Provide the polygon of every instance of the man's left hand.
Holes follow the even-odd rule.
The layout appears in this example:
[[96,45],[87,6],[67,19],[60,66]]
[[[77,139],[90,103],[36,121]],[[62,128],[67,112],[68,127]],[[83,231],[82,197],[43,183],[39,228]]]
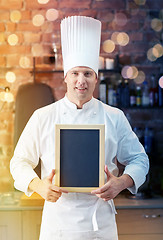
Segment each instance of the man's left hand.
[[105,172],[107,176],[107,183],[103,186],[102,187],[92,191],[91,193],[94,194],[100,198],[101,198],[105,201],[106,201],[110,200],[114,198],[123,190],[128,187],[130,187],[134,184],[132,179],[129,175],[125,174],[119,177],[117,177],[110,173],[107,166],[105,164]]

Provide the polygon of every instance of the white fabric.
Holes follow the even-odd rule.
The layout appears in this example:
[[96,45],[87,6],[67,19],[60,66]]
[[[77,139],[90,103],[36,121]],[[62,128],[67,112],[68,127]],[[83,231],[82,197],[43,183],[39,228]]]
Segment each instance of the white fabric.
[[[51,169],[55,169],[55,124],[105,124],[105,162],[110,170],[114,175],[118,175],[118,169],[116,165],[115,158],[117,157],[118,161],[126,166],[125,173],[130,175],[134,179],[135,186],[129,189],[134,194],[141,184],[145,181],[145,177],[148,171],[149,165],[148,157],[145,153],[143,148],[130,126],[122,111],[104,104],[96,99],[93,98],[83,106],[83,109],[77,109],[75,105],[65,97],[55,103],[40,109],[35,112],[26,126],[19,140],[13,157],[11,161],[11,172],[15,181],[15,187],[28,195],[32,194],[28,189],[29,183],[36,175],[32,169],[37,165],[39,157],[41,159],[42,167],[42,179],[50,175]],[[68,194],[63,194],[61,198],[55,203],[45,202],[41,231],[40,240],[67,239],[75,240],[78,239],[103,239],[112,240],[117,238],[115,219],[115,209],[112,201],[106,202],[100,199],[100,203],[97,204],[98,198],[90,194],[82,193],[70,193]]]
[[71,16],[73,17],[68,17],[62,20],[61,25],[61,39],[62,51],[64,70],[64,76],[66,76],[66,74],[71,68],[79,66],[83,66],[88,67],[94,70],[98,76],[99,56],[100,45],[101,33],[101,22],[98,20],[94,19],[90,17],[80,16]]

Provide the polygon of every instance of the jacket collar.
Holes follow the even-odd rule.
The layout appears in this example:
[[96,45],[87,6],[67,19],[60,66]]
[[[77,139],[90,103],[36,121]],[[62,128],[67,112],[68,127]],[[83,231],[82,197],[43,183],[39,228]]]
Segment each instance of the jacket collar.
[[[77,108],[76,104],[75,104],[68,99],[66,95],[65,95],[64,99],[63,97],[64,102],[69,108],[73,109],[77,109]],[[84,104],[83,103],[83,108],[81,109],[78,110],[86,109],[85,110],[89,108],[91,108],[92,105],[94,101],[94,97],[92,97],[92,99]]]

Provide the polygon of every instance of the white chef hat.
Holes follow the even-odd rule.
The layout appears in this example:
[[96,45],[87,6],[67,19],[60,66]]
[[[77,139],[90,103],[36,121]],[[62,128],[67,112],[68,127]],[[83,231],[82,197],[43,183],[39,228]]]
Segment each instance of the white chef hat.
[[65,77],[67,73],[71,68],[75,67],[80,66],[88,67],[94,70],[98,76],[99,56],[100,47],[101,33],[101,23],[100,21],[90,17],[80,16],[72,16],[66,18],[62,20],[61,25],[61,39],[62,51],[64,71],[64,75]]

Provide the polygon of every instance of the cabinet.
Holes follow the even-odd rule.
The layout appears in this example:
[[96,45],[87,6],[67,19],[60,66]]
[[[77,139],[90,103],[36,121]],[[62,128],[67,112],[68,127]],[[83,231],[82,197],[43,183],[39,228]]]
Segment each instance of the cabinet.
[[[119,240],[163,240],[163,198],[157,198],[142,200],[135,200],[124,197],[119,195],[114,201],[117,211],[116,219],[118,228]],[[39,235],[41,222],[42,212],[42,204],[38,204],[31,206],[29,201],[29,205],[23,206],[18,205],[12,206],[4,206],[0,205],[0,240],[39,240]],[[37,200],[40,203],[40,199]]]
[[[117,209],[118,214],[116,216],[117,223],[118,229],[119,240],[163,240],[163,209]],[[42,210],[21,210],[19,211],[0,211],[0,240],[31,240],[31,235],[33,240],[39,240],[39,234],[40,230]]]
[[4,211],[0,212],[0,240],[22,240],[21,229],[22,222],[21,219],[22,219],[21,212],[19,211]]
[[29,211],[25,210],[27,211],[23,211],[22,215],[23,229],[23,240],[30,240],[32,235],[32,239],[37,240],[39,239],[40,229],[41,224],[41,220],[42,212],[40,211]]
[[117,211],[118,213],[116,217],[117,221],[119,240],[154,240],[162,240],[163,238],[163,209],[118,209]]
[[8,210],[7,211],[3,210],[4,211],[0,211],[0,240],[29,240],[33,239],[34,240],[38,240],[40,231],[41,221],[42,210],[18,210],[14,211]]

